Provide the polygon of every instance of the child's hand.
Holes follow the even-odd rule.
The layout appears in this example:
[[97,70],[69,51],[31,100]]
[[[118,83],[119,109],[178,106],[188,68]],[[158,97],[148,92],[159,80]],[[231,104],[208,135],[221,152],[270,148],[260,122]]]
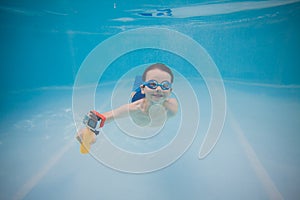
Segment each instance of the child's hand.
[[90,129],[85,127],[85,128],[82,129],[78,131],[76,139],[81,143],[80,150],[80,151],[82,154],[86,154],[89,153],[90,148],[91,144],[95,143],[96,139],[96,137],[95,133],[90,130]]

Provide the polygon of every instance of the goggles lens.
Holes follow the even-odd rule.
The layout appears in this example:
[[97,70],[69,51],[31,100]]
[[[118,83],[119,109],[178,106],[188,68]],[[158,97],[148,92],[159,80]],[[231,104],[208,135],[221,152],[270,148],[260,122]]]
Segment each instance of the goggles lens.
[[159,83],[155,80],[150,80],[146,82],[145,81],[144,85],[151,89],[155,89],[159,86],[160,86],[162,90],[169,90],[172,86],[172,84],[171,83],[167,81],[163,81],[162,83]]

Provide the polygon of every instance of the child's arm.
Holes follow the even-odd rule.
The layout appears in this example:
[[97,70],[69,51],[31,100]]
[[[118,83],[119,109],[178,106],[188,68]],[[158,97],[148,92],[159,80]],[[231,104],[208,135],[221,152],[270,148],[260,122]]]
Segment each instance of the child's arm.
[[106,118],[106,122],[109,122],[117,118],[121,118],[126,117],[130,114],[129,113],[137,110],[137,103],[135,102],[133,103],[131,103],[123,105],[113,110],[103,113],[101,114],[104,115]]

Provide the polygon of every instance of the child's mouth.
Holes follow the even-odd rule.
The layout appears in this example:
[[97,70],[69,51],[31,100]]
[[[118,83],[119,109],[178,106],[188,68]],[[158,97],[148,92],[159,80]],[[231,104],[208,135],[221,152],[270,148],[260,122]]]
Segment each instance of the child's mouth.
[[151,96],[157,97],[155,98],[160,98],[164,96],[161,94],[154,94]]

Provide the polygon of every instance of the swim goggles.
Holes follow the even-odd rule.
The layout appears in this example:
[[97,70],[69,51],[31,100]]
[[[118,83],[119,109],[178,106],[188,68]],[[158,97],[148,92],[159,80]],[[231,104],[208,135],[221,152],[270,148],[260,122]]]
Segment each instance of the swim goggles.
[[155,89],[159,86],[160,86],[162,90],[168,90],[172,88],[172,84],[171,83],[167,81],[162,81],[164,82],[159,83],[155,80],[150,80],[146,82],[145,81],[143,85],[146,86],[151,89]]

